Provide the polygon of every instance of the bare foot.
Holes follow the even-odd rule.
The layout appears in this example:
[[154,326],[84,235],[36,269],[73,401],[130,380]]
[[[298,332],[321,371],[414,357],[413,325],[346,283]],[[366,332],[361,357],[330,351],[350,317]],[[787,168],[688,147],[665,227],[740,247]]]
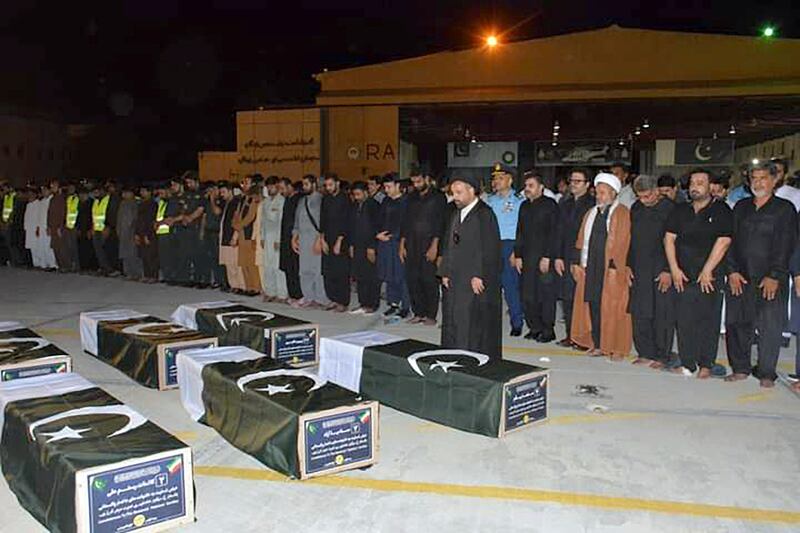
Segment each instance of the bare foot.
[[697,376],[698,379],[707,379],[711,377],[711,370],[707,368],[701,368],[698,373]]
[[590,349],[587,353],[588,356],[593,357],[602,357],[603,355],[602,351],[598,349],[594,348],[596,349]]
[[760,379],[760,386],[763,388],[774,388],[774,381],[770,379],[762,379],[764,378]]
[[623,355],[613,353],[609,355],[609,359],[614,362],[621,362],[625,360],[625,356]]
[[729,375],[724,378],[724,381],[729,382],[735,382],[745,380],[749,377],[748,376],[747,374],[738,373],[734,373]]
[[652,361],[649,366],[649,367],[653,369],[660,370],[664,368],[665,364],[659,361]]
[[800,381],[793,383],[790,388],[793,392],[800,394]]
[[435,326],[437,325],[437,321],[435,319],[429,318],[427,318],[422,321],[422,323],[426,326]]

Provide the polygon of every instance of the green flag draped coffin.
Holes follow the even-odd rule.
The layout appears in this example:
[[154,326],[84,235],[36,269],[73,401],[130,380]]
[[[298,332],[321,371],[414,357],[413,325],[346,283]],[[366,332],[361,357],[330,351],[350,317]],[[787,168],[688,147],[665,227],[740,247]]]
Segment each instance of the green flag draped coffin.
[[66,373],[71,371],[71,358],[62,350],[30,329],[24,328],[19,322],[0,322],[0,382],[8,381],[56,373]]
[[303,479],[371,465],[377,461],[379,404],[374,401],[362,401],[359,395],[324,380],[309,370],[287,367],[247,347],[220,347],[181,352],[178,358],[178,376],[182,404],[192,418],[212,427],[237,448],[251,455],[270,468],[292,477]]
[[170,317],[174,322],[219,338],[220,346],[246,346],[269,356],[279,362],[299,367],[317,364],[318,360],[319,334],[319,326],[305,321],[242,305],[227,301],[219,301],[180,305]]
[[84,350],[118,369],[143,385],[162,390],[177,387],[176,357],[181,350],[217,346],[217,338],[186,327],[155,317],[129,310],[116,310],[112,311],[81,314],[80,323],[82,345]]
[[42,376],[0,384],[0,462],[4,477],[20,503],[33,517],[52,532],[118,533],[132,531],[156,531],[192,522],[194,518],[193,472],[191,451],[188,446],[109,394],[75,373]]
[[499,438],[510,432],[546,420],[549,409],[548,400],[549,370],[508,360],[493,360],[483,354],[462,350],[442,348],[436,345],[372,331],[322,338],[320,358],[320,376],[381,403],[416,416],[462,430]]

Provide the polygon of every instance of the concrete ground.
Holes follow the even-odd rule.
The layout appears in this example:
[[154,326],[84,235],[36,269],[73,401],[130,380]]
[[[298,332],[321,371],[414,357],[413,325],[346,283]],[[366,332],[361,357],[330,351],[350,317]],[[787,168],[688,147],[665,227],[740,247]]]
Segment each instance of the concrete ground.
[[[382,408],[380,462],[371,469],[303,482],[289,481],[228,444],[211,429],[191,421],[180,405],[177,391],[157,392],[143,387],[81,351],[78,330],[79,312],[127,307],[167,318],[178,304],[231,298],[220,292],[145,285],[119,280],[4,269],[0,270],[0,320],[19,320],[55,342],[74,356],[75,370],[126,402],[194,447],[198,522],[184,529],[189,532],[276,531],[356,532],[573,531],[683,531],[800,531],[800,400],[781,384],[771,391],[760,389],[755,379],[729,385],[717,379],[704,381],[587,357],[565,349],[504,337],[505,358],[552,367],[550,423],[517,432],[501,440],[465,433]],[[374,328],[438,343],[438,328],[382,325],[377,317],[357,317],[264,304],[255,299],[241,298],[246,304],[321,323],[323,336]],[[19,505],[5,483],[0,483],[0,532],[38,531],[42,529]],[[575,395],[577,384],[603,385],[605,398],[586,398]],[[781,355],[781,371],[792,371],[793,346]],[[589,411],[592,403],[609,407],[605,414]]]

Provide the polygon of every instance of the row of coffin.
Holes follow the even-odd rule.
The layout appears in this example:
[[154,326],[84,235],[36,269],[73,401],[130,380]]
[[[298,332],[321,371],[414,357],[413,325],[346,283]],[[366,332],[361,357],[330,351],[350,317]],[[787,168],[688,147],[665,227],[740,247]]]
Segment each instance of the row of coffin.
[[[80,329],[83,350],[113,366],[147,387],[163,389],[179,387],[182,404],[192,418],[213,428],[231,443],[276,471],[300,479],[369,466],[377,462],[379,403],[451,427],[496,438],[547,419],[549,378],[547,370],[510,361],[494,361],[482,354],[449,349],[372,330],[320,339],[318,325],[229,302],[209,302],[179,306],[169,321],[129,310],[81,314]],[[0,461],[5,478],[23,506],[52,531],[156,531],[194,520],[191,448],[71,370],[70,357],[34,332],[15,323],[0,323]]]

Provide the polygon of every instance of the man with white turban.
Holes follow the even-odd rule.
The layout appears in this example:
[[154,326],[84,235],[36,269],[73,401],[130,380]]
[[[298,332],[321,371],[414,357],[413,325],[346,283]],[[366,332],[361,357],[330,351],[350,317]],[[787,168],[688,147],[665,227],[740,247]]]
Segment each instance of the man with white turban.
[[632,328],[631,317],[628,311],[629,289],[628,283],[629,273],[627,262],[631,232],[629,209],[617,201],[622,184],[614,174],[600,173],[594,179],[597,205],[588,211],[584,218],[575,245],[576,250],[571,270],[576,283],[571,330],[572,339],[574,343],[589,350],[591,356],[608,355],[614,360],[622,360],[630,352],[632,340]]

